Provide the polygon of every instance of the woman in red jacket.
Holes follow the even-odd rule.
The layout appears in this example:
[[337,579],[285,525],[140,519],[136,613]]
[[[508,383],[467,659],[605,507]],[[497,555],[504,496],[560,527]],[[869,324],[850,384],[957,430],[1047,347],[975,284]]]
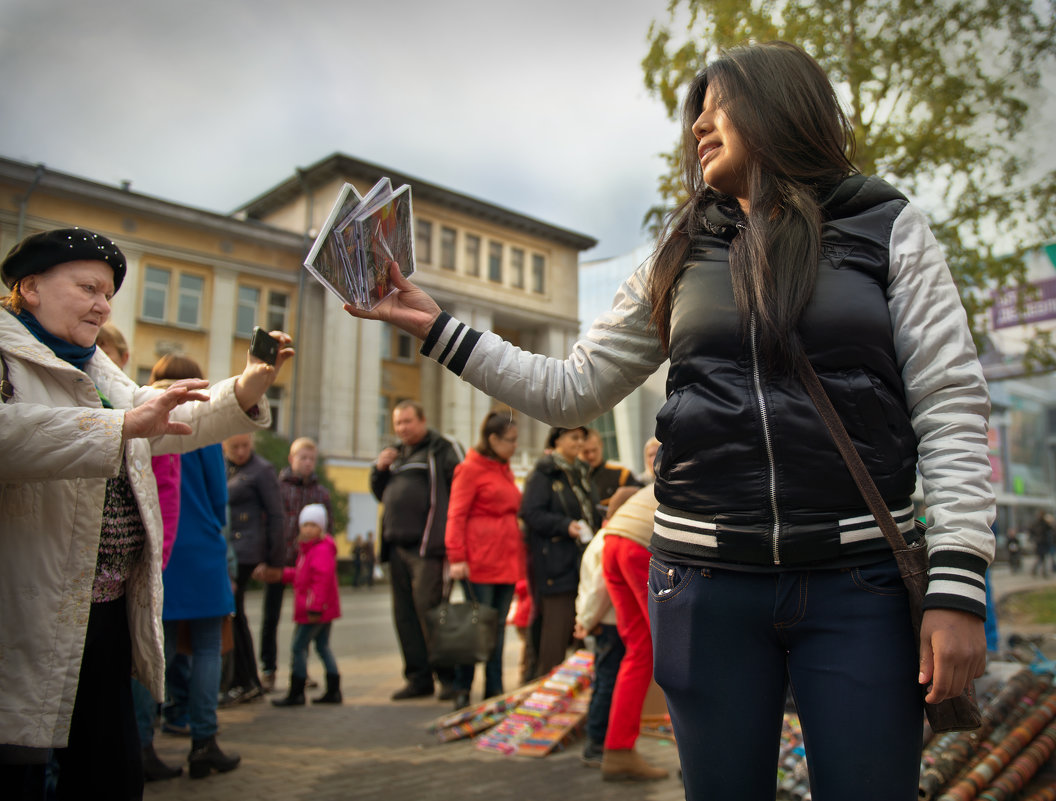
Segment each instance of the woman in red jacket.
[[[485,665],[484,698],[503,694],[502,667],[505,621],[517,581],[524,576],[524,546],[517,518],[521,497],[508,463],[517,447],[517,427],[511,413],[495,411],[488,414],[482,426],[480,440],[455,470],[451,488],[445,539],[451,577],[462,580],[468,597],[470,590],[478,602],[497,609],[500,624],[495,649]],[[455,667],[455,708],[459,709],[469,704],[475,664]]]

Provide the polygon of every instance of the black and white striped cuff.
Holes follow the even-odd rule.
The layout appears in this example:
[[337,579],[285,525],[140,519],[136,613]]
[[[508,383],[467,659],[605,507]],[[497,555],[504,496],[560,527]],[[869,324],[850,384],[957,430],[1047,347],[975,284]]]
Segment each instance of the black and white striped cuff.
[[986,620],[986,601],[985,576],[988,565],[985,560],[973,554],[951,550],[935,550],[930,554],[929,583],[923,605],[924,609],[945,608],[963,610]]
[[461,375],[481,333],[467,326],[445,312],[441,312],[423,343],[420,351],[423,355],[436,361],[456,374]]

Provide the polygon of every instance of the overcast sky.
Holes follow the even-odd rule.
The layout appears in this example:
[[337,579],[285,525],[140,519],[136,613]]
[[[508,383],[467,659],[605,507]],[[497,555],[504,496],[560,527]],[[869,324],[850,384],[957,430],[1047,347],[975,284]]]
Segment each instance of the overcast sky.
[[658,155],[673,145],[677,129],[643,87],[641,65],[649,22],[666,18],[666,0],[551,0],[470,2],[466,0],[133,0],[0,0],[0,155],[110,184],[131,180],[133,190],[193,206],[226,213],[334,151],[370,161],[594,237],[601,243],[585,256],[595,258],[625,253],[645,240],[639,223],[656,198],[656,177],[663,167]]

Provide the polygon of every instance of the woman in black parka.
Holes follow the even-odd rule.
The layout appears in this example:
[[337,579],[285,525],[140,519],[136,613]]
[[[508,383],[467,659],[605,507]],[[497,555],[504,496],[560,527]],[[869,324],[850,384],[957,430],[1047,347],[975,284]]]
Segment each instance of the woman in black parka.
[[536,675],[544,675],[564,660],[574,625],[581,553],[597,525],[596,515],[597,495],[588,478],[586,465],[577,458],[586,434],[585,427],[570,428],[551,428],[546,441],[548,453],[539,459],[525,483],[521,508],[530,554],[530,580],[537,616],[532,628],[537,647]]

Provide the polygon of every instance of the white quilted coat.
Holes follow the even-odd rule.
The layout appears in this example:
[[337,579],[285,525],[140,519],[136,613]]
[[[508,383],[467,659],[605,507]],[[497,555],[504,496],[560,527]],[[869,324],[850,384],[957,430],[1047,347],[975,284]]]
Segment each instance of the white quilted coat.
[[[192,435],[130,440],[122,445],[123,412],[150,399],[158,390],[138,387],[99,350],[83,372],[59,359],[6,310],[0,309],[0,346],[14,392],[13,400],[0,406],[0,743],[42,748],[66,745],[88,621],[107,479],[118,475],[123,455],[147,534],[144,550],[126,585],[134,674],[158,698],[162,698],[164,665],[161,628],[162,586],[161,572],[162,526],[151,460],[153,454],[187,452],[235,433],[269,425],[270,415],[263,399],[256,420],[241,412],[234,395],[234,378],[211,387],[211,401],[184,404],[172,416],[192,424]],[[114,410],[103,409],[95,387],[111,401]]]

